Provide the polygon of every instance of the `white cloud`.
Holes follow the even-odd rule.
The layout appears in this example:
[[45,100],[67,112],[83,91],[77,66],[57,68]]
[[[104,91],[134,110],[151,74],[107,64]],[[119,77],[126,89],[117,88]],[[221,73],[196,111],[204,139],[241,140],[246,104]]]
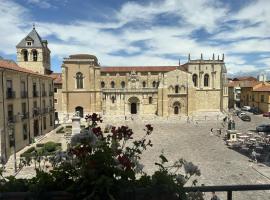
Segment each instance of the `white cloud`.
[[[221,55],[225,52],[225,59],[227,67],[229,71],[235,73],[242,70],[253,71],[257,67],[248,63],[243,56],[237,54],[242,53],[265,52],[269,52],[269,39],[254,38],[243,40],[237,40],[238,38],[249,37],[263,37],[269,32],[268,19],[264,16],[264,12],[258,10],[261,4],[255,4],[256,9],[252,12],[253,6],[249,5],[240,10],[235,16],[228,17],[229,8],[218,2],[218,0],[191,0],[187,1],[171,0],[165,0],[163,1],[152,1],[149,3],[141,4],[134,2],[127,2],[111,16],[111,22],[99,22],[78,20],[64,24],[39,21],[36,25],[38,31],[43,38],[48,40],[51,36],[55,39],[49,40],[49,47],[54,57],[65,57],[71,54],[80,53],[84,53],[95,54],[103,65],[176,65],[179,61],[166,56],[171,55],[187,56],[190,52],[193,59],[198,58],[202,52],[205,59],[212,58],[213,53]],[[4,0],[0,0],[0,38],[7,38],[1,42],[2,51],[9,54],[15,54],[15,45],[28,33],[32,23],[31,11],[11,1]],[[236,25],[229,25],[231,30],[220,32],[212,41],[200,40],[191,36],[196,30],[203,29],[211,34],[220,31],[222,24],[229,20],[237,19],[240,23]],[[155,23],[157,19],[160,15],[174,15],[176,21],[172,25]],[[245,27],[244,25],[247,20],[258,23],[258,29],[251,27]],[[136,54],[132,56],[117,56],[111,54],[120,51],[124,51],[128,54]],[[36,4],[50,1],[29,0],[29,3]],[[146,48],[132,44],[139,41],[145,44]],[[143,28],[133,27],[137,22],[144,24]],[[234,42],[222,44],[219,41],[235,40]],[[104,31],[104,29],[117,30],[117,33],[112,31]],[[261,62],[269,62],[266,58]],[[249,14],[256,11],[258,14]],[[10,34],[11,31],[17,34]],[[250,20],[254,17],[254,21]]]

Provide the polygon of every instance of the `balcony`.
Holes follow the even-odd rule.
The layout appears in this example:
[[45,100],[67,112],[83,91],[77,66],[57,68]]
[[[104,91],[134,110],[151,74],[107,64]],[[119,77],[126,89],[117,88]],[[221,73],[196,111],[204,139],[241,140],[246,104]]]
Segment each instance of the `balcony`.
[[49,92],[49,96],[53,96],[53,93],[55,92],[51,91]]
[[8,117],[8,123],[16,123],[16,116],[14,115],[15,116],[11,115],[9,116]]
[[38,91],[33,91],[33,97],[38,97],[39,95],[38,96]]
[[21,119],[23,120],[28,119],[29,115],[29,113],[27,112],[23,113],[22,112]]
[[39,115],[40,113],[39,108],[34,108],[33,111],[33,117],[35,117]]
[[6,94],[6,98],[9,99],[14,99],[16,96],[15,91],[9,90],[7,90]]
[[43,108],[42,110],[42,114],[44,114],[48,113],[48,108]]
[[21,91],[21,98],[27,98],[28,96],[28,95],[27,91]]
[[42,91],[42,97],[43,97],[47,96],[47,92],[46,91]]

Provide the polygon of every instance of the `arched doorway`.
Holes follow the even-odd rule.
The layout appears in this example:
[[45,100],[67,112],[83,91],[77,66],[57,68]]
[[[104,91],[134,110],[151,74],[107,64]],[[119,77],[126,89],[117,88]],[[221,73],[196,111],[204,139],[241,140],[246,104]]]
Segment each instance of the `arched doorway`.
[[78,112],[79,112],[79,116],[83,118],[84,114],[83,113],[83,107],[77,106],[75,109],[76,114]]
[[137,114],[139,110],[139,99],[136,97],[131,97],[130,99],[129,97],[129,101],[128,99],[130,106],[130,113],[133,114]]
[[176,106],[174,108],[174,114],[177,114],[175,115],[179,114],[179,108],[180,107]]
[[178,102],[174,102],[173,105],[173,111],[175,115],[177,115],[181,112],[180,111],[181,106],[179,102],[177,101]]
[[137,114],[137,104],[135,103],[131,103],[131,114]]

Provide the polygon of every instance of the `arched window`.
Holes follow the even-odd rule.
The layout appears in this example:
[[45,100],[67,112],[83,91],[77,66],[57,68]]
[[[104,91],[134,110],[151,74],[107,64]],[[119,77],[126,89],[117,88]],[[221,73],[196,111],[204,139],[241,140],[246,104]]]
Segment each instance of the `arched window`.
[[199,86],[198,85],[198,78],[197,74],[193,74],[192,79],[195,87]]
[[121,87],[124,88],[125,88],[125,82],[123,80],[121,83]]
[[210,75],[206,74],[204,76],[204,86],[207,87],[209,86],[209,76]]
[[153,81],[152,85],[154,89],[155,87],[156,89],[156,81]]
[[81,72],[77,72],[79,73],[76,73],[76,83],[77,89],[82,89],[83,87],[83,74]]
[[105,86],[105,82],[103,80],[101,83],[101,88],[104,88]]
[[175,93],[179,93],[179,86],[177,84],[175,87]]
[[23,58],[24,61],[28,61],[28,52],[25,48],[22,52]]
[[37,61],[38,55],[38,54],[37,50],[34,50],[32,51],[33,61]]
[[115,88],[115,82],[113,81],[111,81],[111,88]]
[[149,104],[152,104],[153,100],[152,97],[149,97]]
[[146,82],[144,80],[142,84],[143,88],[147,87],[146,86]]

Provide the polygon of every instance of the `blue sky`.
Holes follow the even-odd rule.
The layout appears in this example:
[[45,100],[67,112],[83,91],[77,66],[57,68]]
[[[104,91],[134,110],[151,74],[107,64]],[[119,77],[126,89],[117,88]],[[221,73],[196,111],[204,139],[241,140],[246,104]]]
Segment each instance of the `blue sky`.
[[189,52],[193,59],[199,58],[202,52],[205,59],[212,58],[212,54],[219,55],[225,54],[225,60],[228,71],[230,75],[245,74],[257,74],[261,72],[270,70],[270,14],[268,10],[270,6],[269,0],[158,0],[139,0],[133,1],[113,0],[0,0],[0,35],[2,39],[0,43],[0,56],[16,60],[16,44],[30,32],[34,22],[41,37],[48,40],[51,51],[52,67],[53,71],[61,71],[61,65],[63,58],[76,53],[87,53],[96,55],[103,66],[156,65],[177,65],[180,59],[182,63],[186,62]]

